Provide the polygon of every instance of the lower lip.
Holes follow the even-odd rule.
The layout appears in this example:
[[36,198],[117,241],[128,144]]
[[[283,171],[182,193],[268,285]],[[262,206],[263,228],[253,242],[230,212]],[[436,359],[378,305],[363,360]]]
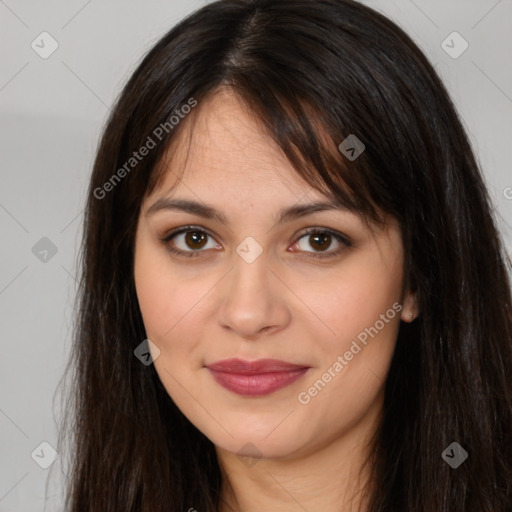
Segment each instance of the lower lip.
[[218,383],[225,388],[237,394],[247,396],[263,396],[271,393],[290,385],[299,379],[307,372],[309,368],[302,368],[296,370],[257,374],[248,375],[222,372],[210,369],[211,374]]

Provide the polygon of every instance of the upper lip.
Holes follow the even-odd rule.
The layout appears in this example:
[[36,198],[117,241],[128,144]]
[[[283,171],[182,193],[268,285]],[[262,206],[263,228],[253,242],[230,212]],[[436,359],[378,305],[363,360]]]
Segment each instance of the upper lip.
[[300,369],[309,368],[308,366],[289,363],[281,360],[273,359],[261,359],[253,361],[250,361],[234,358],[219,361],[206,365],[209,369],[226,373],[247,374],[257,374],[290,371]]

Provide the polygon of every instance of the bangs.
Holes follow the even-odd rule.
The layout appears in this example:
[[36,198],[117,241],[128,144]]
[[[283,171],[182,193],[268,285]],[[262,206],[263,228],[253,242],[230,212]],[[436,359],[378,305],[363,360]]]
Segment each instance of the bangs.
[[[383,214],[385,209],[377,200],[371,189],[372,178],[370,165],[364,151],[354,160],[350,160],[343,155],[338,148],[339,144],[353,132],[335,125],[311,100],[300,98],[291,90],[280,90],[270,89],[248,78],[243,80],[237,77],[237,81],[224,82],[202,95],[194,94],[198,101],[198,107],[177,128],[167,142],[167,146],[162,156],[151,171],[146,196],[162,184],[171,166],[173,150],[177,145],[190,146],[197,117],[209,98],[224,89],[233,92],[241,104],[281,150],[298,174],[310,186],[324,195],[330,200],[356,214],[367,224],[384,224]],[[174,175],[181,179],[173,168]]]
[[303,179],[312,187],[365,220],[377,223],[383,222],[381,208],[371,193],[370,184],[371,168],[363,151],[355,160],[349,160],[339,151],[339,146],[345,138],[352,134],[351,130],[335,125],[322,109],[311,100],[299,96],[291,90],[279,91],[269,89],[262,83],[258,84],[252,80],[248,80],[241,84],[234,84],[234,90],[257,118]]

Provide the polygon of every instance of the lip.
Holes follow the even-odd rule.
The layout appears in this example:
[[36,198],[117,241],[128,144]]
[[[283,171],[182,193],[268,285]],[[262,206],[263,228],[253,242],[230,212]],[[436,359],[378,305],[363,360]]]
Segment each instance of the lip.
[[216,382],[225,388],[237,394],[247,396],[263,396],[274,392],[290,385],[304,375],[311,368],[303,365],[298,365],[275,359],[262,359],[254,361],[246,361],[239,359],[228,359],[206,365]]

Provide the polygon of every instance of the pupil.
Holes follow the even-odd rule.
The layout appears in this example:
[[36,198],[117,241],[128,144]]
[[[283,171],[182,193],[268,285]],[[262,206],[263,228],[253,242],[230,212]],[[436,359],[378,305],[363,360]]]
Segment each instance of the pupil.
[[[330,239],[331,235],[329,234],[315,234],[313,235],[312,236],[313,242],[311,245],[316,248],[322,250],[328,248],[330,244]],[[324,243],[327,242],[327,244]]]
[[197,232],[188,232],[186,235],[186,241],[187,245],[192,246],[191,248],[200,248],[204,246],[206,241],[206,235],[205,233]]

